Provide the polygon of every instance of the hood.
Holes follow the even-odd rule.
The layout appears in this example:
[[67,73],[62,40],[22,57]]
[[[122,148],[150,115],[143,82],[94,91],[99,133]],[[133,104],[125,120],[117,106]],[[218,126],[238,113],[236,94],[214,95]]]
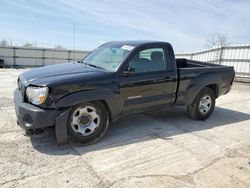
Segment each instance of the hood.
[[98,69],[84,64],[82,63],[65,63],[63,64],[53,65],[37,68],[32,69],[28,71],[27,71],[20,75],[20,79],[27,85],[31,84],[38,85],[46,85],[52,82],[54,82],[72,78],[80,76],[83,77],[88,77],[91,75],[99,75],[100,73],[104,73],[104,71]]

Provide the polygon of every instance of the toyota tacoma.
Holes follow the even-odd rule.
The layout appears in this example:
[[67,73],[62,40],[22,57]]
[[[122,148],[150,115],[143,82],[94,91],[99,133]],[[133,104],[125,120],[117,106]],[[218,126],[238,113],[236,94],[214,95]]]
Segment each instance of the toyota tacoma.
[[183,105],[187,107],[187,111],[191,118],[198,120],[204,120],[209,117],[214,110],[216,98],[230,91],[233,81],[235,73],[233,67],[226,66],[184,59],[176,59],[171,44],[166,42],[146,41],[117,41],[104,44],[99,47],[90,53],[81,61],[48,66],[31,69],[21,74],[18,79],[18,87],[14,93],[14,101],[18,124],[23,128],[27,130],[35,130],[51,126],[55,126],[56,137],[59,144],[65,143],[70,138],[84,144],[94,143],[104,136],[110,124],[126,114],[136,113],[147,110],[151,110],[156,107],[163,106]]

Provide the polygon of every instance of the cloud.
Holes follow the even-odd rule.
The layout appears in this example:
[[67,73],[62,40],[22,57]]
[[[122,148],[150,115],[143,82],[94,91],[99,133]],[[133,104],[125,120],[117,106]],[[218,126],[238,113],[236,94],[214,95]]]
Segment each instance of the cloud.
[[[120,0],[122,1],[108,0],[99,1],[95,0],[73,0],[69,1],[65,0],[59,0],[51,1],[47,0],[41,1],[37,0],[31,1],[25,1],[21,0],[11,1],[3,0],[0,7],[1,25],[9,24],[9,27],[0,30],[0,37],[11,38],[20,40],[23,34],[24,40],[33,39],[49,41],[68,47],[72,46],[72,28],[74,23],[76,30],[76,48],[93,48],[98,45],[103,41],[137,39],[161,40],[171,42],[176,50],[189,50],[202,48],[205,44],[208,33],[217,32],[226,33],[234,43],[248,43],[250,38],[249,34],[250,26],[248,23],[250,15],[248,9],[250,6],[250,1],[213,0],[215,1],[205,0],[201,1],[193,0],[188,1],[182,0],[171,1],[169,0],[157,0],[153,1],[149,0]],[[18,29],[21,25],[23,29]]]

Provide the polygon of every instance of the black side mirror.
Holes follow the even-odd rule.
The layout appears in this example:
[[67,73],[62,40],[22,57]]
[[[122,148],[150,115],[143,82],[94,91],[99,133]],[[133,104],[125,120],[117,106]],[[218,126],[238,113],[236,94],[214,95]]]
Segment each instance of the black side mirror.
[[123,76],[128,76],[135,72],[135,68],[131,67],[128,67],[128,68],[124,70],[123,74],[125,75]]

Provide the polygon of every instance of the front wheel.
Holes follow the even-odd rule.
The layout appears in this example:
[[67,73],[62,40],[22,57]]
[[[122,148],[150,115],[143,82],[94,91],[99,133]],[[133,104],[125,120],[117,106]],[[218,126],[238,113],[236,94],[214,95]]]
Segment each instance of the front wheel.
[[85,103],[77,105],[72,109],[69,115],[68,120],[68,129],[71,140],[72,139],[83,144],[91,144],[96,142],[103,137],[107,130],[109,125],[109,116],[108,111],[103,103],[99,102],[94,102],[92,103]]
[[207,87],[206,87],[202,89],[196,97],[193,103],[188,106],[187,109],[189,114],[191,118],[198,120],[204,120],[208,118],[212,113],[214,109],[215,105],[215,95],[213,90]]

